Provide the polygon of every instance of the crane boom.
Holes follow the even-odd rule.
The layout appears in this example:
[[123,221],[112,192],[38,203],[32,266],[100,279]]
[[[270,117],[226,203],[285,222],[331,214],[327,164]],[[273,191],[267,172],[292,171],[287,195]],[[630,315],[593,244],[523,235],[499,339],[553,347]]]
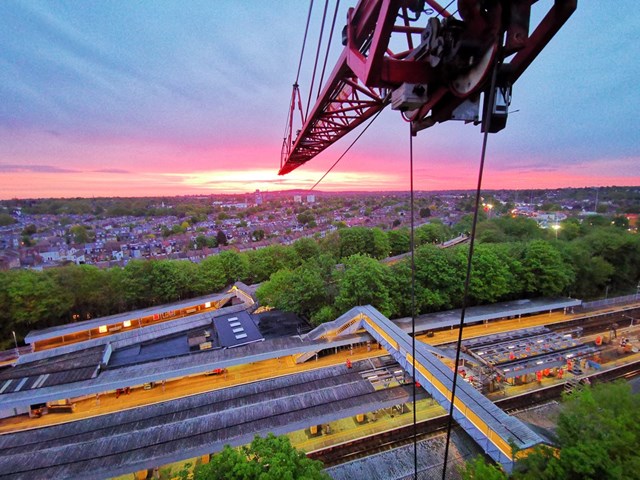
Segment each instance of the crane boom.
[[[331,74],[299,131],[292,135],[293,122],[283,142],[279,174],[284,175],[310,160],[391,103],[393,109],[401,111],[406,120],[412,121],[413,133],[438,123],[454,119],[479,124],[480,94],[489,90],[491,73],[497,67],[497,95],[484,95],[484,103],[490,97],[496,98],[494,105],[483,105],[492,111],[491,132],[498,131],[505,127],[511,87],[577,8],[577,0],[555,0],[541,22],[529,33],[531,6],[537,0],[458,0],[458,19],[434,0],[360,0],[356,7],[349,9],[343,35],[344,48]],[[426,14],[426,22],[418,23]]]

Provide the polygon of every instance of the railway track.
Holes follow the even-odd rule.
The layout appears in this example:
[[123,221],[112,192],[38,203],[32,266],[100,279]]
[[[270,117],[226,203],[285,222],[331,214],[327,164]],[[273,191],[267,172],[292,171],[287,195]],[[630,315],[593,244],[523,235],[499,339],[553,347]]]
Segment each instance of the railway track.
[[[308,453],[307,457],[322,461],[327,468],[412,443],[414,439],[414,425],[409,425],[366,437]],[[501,408],[510,413],[529,408],[560,398],[565,388],[564,382],[520,395],[498,399],[494,403]],[[629,380],[640,375],[640,360],[632,363],[587,375],[579,376],[580,379],[588,378],[591,383],[606,382],[624,378]],[[443,415],[417,423],[415,427],[415,434],[418,442],[443,433],[447,424],[447,416]]]

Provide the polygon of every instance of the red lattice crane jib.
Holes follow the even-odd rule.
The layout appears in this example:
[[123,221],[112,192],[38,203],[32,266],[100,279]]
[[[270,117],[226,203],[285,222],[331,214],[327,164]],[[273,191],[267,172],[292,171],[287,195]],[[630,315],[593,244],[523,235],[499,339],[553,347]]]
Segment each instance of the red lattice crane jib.
[[[286,174],[308,161],[390,104],[411,122],[413,133],[438,123],[453,119],[480,124],[480,103],[491,112],[490,132],[496,132],[505,127],[511,87],[576,9],[577,0],[555,0],[540,23],[530,32],[530,19],[533,0],[458,0],[455,16],[435,0],[360,0],[357,6],[349,9],[343,33],[344,49],[308,116],[304,118],[297,83],[292,96],[288,129],[283,142],[279,175]],[[301,126],[294,135],[294,112],[300,110]],[[480,95],[489,91],[494,70],[496,90],[494,95]],[[494,99],[493,105],[486,105],[490,97]]]

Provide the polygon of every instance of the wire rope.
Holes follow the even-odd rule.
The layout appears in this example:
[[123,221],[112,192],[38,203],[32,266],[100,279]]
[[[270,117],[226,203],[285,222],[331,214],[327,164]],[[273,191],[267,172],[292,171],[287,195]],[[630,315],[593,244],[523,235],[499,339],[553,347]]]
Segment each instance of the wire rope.
[[[447,10],[455,1],[456,0],[451,0],[443,9],[443,11],[447,11]],[[439,11],[435,17],[437,17],[436,18],[442,14]]]
[[[314,0],[311,0],[309,6],[306,24],[298,66],[297,71],[296,77],[295,81],[293,85],[294,92],[298,87],[298,83],[302,65],[308,33],[313,6]],[[291,104],[287,114],[287,116],[283,137],[286,142],[286,140],[288,131],[290,127],[291,113]],[[296,101],[295,100],[292,94],[292,102]]]
[[475,198],[474,211],[470,236],[469,250],[467,258],[466,272],[462,305],[458,336],[456,347],[456,354],[453,374],[451,394],[448,418],[444,457],[442,475],[442,480],[446,479],[447,466],[451,433],[453,420],[453,413],[455,400],[458,375],[457,371],[460,358],[461,346],[465,317],[469,296],[470,283],[472,268],[472,261],[475,243],[476,229],[479,213],[480,197],[488,136],[490,128],[491,112],[493,103],[495,99],[495,89],[498,67],[497,63],[493,70],[489,93],[489,97],[483,121],[484,132],[482,146]]
[[[333,169],[349,151],[362,136],[367,130],[371,125],[378,117],[383,110],[381,109],[376,113],[362,131],[358,135],[354,140],[349,146],[340,156],[328,170],[323,175],[309,190],[309,192],[313,190]],[[388,97],[383,101],[386,103]]]
[[310,23],[310,19],[312,12],[314,0],[311,0],[310,3],[307,18],[304,36],[302,46],[298,67],[297,72],[295,83],[297,84],[299,80],[304,53]]
[[323,66],[318,87],[317,96],[316,98],[318,98],[321,92],[322,87],[325,73],[329,54],[332,43],[332,39],[335,28],[335,25],[339,7],[340,3],[340,0],[337,0],[334,12],[330,33],[327,44]]
[[312,76],[311,85],[309,91],[308,99],[305,114],[305,121],[307,119],[311,101],[312,94],[316,77],[317,69],[321,46],[324,30],[325,23],[329,0],[325,0],[325,4],[323,14],[318,41]]
[[412,367],[413,377],[412,398],[413,422],[414,479],[417,480],[418,470],[417,441],[417,422],[416,399],[416,350],[415,313],[415,245],[414,239],[415,225],[414,205],[413,148],[413,142],[412,125],[410,122],[409,127],[409,155],[410,177],[410,213],[411,217],[410,228],[410,247],[411,269],[411,303],[412,337]]

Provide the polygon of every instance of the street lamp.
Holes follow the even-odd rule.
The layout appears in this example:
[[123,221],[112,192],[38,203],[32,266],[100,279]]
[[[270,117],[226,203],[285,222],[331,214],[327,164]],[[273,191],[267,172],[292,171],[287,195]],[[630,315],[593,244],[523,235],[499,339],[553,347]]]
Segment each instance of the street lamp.
[[558,232],[561,227],[557,222],[556,224],[552,225],[552,227],[555,232],[555,239],[557,242],[558,236]]
[[16,336],[15,331],[12,331],[15,347],[16,354],[18,357],[19,353],[19,350]]
[[484,208],[485,212],[487,212],[487,214],[488,218],[491,218],[491,213],[493,208],[493,204],[489,203],[483,203],[482,205]]

